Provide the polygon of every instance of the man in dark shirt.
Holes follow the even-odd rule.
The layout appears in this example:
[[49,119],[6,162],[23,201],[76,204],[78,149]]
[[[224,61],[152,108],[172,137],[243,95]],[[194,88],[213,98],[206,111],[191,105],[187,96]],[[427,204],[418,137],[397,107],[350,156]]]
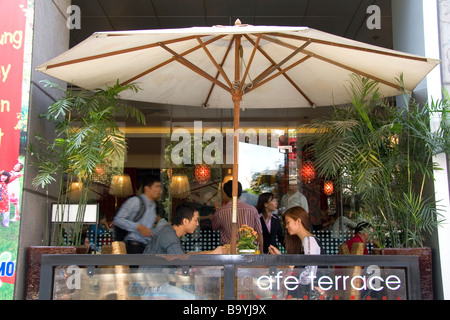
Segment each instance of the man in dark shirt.
[[[156,226],[153,239],[149,242],[144,251],[144,254],[186,254],[181,243],[180,238],[185,235],[194,233],[199,224],[199,213],[197,208],[193,204],[187,203],[182,203],[175,210],[171,226],[165,219],[161,219]],[[211,251],[192,252],[192,253],[207,254],[225,254],[226,250],[224,246],[220,246]]]

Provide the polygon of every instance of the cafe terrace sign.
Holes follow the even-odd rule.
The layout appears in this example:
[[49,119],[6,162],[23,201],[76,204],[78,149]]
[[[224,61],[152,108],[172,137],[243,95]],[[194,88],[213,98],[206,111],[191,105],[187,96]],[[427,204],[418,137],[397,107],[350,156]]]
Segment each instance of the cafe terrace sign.
[[[346,290],[352,288],[359,291],[366,290],[380,291],[386,288],[391,291],[395,291],[401,288],[402,282],[400,278],[396,275],[388,275],[384,278],[378,275],[357,275],[353,276],[347,275],[335,275],[332,277],[327,275],[317,276],[312,273],[308,275],[310,290],[314,290],[314,286],[318,286],[322,291],[337,290]],[[256,285],[261,290],[282,290],[283,288],[290,291],[295,290],[300,286],[300,278],[292,275],[285,276],[283,271],[279,271],[276,275],[263,275],[257,278]]]

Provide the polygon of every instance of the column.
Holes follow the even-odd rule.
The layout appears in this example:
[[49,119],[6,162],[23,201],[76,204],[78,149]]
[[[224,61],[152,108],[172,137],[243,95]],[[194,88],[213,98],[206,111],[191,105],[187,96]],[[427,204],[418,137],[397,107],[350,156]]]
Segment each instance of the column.
[[[431,58],[440,59],[440,50],[449,45],[442,41],[443,30],[441,30],[441,42],[439,36],[439,27],[446,26],[443,21],[439,22],[438,5],[440,10],[445,5],[449,5],[450,1],[446,0],[437,1],[433,0],[392,0],[393,37],[394,49]],[[433,251],[433,270],[435,299],[450,299],[450,256],[446,252],[450,244],[450,224],[445,224],[438,228],[437,233],[430,237],[429,244]],[[435,179],[434,184],[435,198],[439,205],[446,220],[450,221],[449,186],[447,160],[445,154],[439,154],[433,159],[444,170],[434,171]],[[424,102],[442,98],[442,81],[446,82],[441,76],[442,67],[449,64],[446,62],[437,67],[417,86],[412,95],[417,101]],[[440,119],[432,119],[431,124],[432,128],[436,128]],[[440,16],[450,17],[444,10]],[[434,190],[428,190],[430,194]],[[450,74],[447,66],[447,73]]]

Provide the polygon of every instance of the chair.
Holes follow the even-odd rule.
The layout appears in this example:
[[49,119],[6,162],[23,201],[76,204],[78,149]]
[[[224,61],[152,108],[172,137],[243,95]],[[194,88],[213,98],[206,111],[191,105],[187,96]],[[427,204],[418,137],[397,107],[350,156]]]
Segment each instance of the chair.
[[[338,246],[338,254],[342,254],[346,255],[350,254],[353,255],[363,255],[364,253],[364,248],[365,244],[363,243],[353,243],[351,250],[350,252],[346,243],[343,243]],[[347,300],[352,300],[350,299],[359,300],[360,298],[360,291],[355,289],[351,286],[350,286],[349,290],[345,291],[344,294],[344,298]],[[360,271],[362,270],[362,266],[356,266],[352,267],[347,267],[347,269],[353,269],[353,271],[351,277],[352,278],[358,275],[360,275]]]
[[339,244],[338,249],[338,254],[346,254],[359,255],[363,255],[364,253],[364,243],[360,242],[362,243],[355,242],[357,243],[353,243],[352,247],[351,252],[350,252],[346,243],[343,243]]

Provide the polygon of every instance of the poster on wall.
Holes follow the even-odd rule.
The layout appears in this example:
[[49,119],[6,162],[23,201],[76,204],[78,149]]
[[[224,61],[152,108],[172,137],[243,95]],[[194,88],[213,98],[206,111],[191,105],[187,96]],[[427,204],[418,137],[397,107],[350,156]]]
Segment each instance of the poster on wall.
[[14,289],[21,214],[21,205],[23,186],[23,176],[25,161],[25,152],[29,99],[31,67],[31,58],[33,34],[34,0],[10,0],[8,1],[0,1],[0,172],[0,296],[0,300],[11,300],[14,296]]

